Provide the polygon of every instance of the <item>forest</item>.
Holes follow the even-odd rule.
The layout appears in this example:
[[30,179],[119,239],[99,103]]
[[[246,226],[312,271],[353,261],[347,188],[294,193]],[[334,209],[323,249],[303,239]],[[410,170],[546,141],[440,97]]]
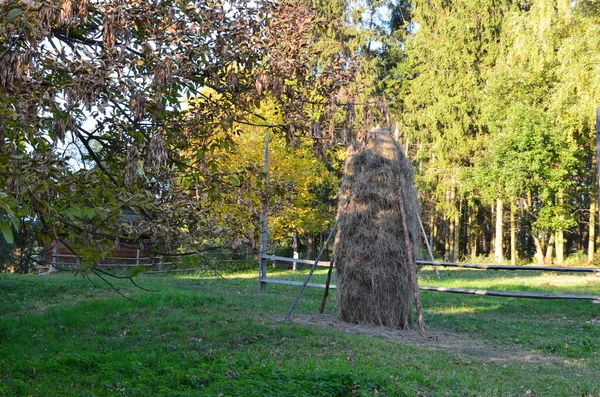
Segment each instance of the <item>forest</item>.
[[[548,264],[595,261],[598,219],[596,117],[600,99],[600,4],[590,0],[439,0],[301,1],[275,0],[65,0],[45,2],[8,0],[0,4],[0,218],[2,266],[18,262],[22,272],[37,260],[42,244],[62,240],[90,268],[117,246],[149,247],[158,255],[183,255],[223,247],[244,252],[258,252],[261,213],[268,211],[272,250],[299,250],[310,259],[335,221],[338,194],[347,147],[361,141],[369,129],[382,125],[394,132],[414,167],[425,232],[438,259]],[[270,139],[268,180],[264,171],[265,137]]]

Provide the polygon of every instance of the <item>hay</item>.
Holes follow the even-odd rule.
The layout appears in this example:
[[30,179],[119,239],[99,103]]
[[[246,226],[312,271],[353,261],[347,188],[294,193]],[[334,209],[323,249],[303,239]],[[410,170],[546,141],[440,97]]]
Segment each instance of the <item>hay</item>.
[[[413,295],[416,282],[414,263],[420,238],[419,216],[420,212],[412,166],[388,130],[380,129],[369,132],[364,145],[351,151],[345,165],[345,175],[340,189],[338,212],[338,228],[334,248],[337,277],[337,291],[341,320],[353,323],[371,324],[403,329],[411,325]],[[399,207],[404,203],[404,211]]]

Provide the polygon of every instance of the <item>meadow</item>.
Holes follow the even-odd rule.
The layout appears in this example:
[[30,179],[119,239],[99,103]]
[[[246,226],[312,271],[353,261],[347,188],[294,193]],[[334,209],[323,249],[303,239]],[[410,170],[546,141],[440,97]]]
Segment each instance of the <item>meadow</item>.
[[[126,280],[113,280],[113,286],[132,299],[128,301],[97,277],[85,279],[66,272],[47,276],[0,274],[0,396],[451,396],[600,396],[600,305],[585,301],[539,300],[463,295],[424,291],[422,297],[428,334],[423,338],[416,330],[403,331],[342,323],[336,317],[335,292],[329,299],[323,315],[318,313],[323,289],[307,288],[290,321],[282,321],[299,288],[269,283],[266,294],[258,295],[255,269],[225,271],[220,277],[211,271],[202,271],[138,275],[135,282],[152,292],[139,289]],[[520,273],[441,269],[439,277],[428,267],[420,272],[421,285],[600,295],[600,278],[593,275],[570,275],[538,272]],[[270,276],[301,281],[307,272],[269,269]],[[317,269],[313,282],[324,282],[326,269]]]

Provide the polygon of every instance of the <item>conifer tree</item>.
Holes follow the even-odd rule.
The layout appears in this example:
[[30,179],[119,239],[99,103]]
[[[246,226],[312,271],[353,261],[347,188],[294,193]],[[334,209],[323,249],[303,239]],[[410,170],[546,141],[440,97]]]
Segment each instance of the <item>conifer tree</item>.
[[417,180],[420,190],[429,195],[421,202],[434,204],[426,207],[426,211],[441,213],[445,219],[447,233],[446,252],[447,259],[456,259],[459,252],[462,212],[468,210],[464,203],[468,203],[470,212],[482,204],[469,183],[469,170],[473,165],[472,158],[482,147],[482,137],[487,134],[488,129],[481,119],[481,108],[486,76],[493,64],[498,53],[503,14],[510,8],[510,2],[480,0],[460,2],[430,1],[416,1],[414,5],[414,28],[406,46],[407,62],[403,76],[405,84],[399,105],[401,128],[405,140],[416,143],[418,164]]

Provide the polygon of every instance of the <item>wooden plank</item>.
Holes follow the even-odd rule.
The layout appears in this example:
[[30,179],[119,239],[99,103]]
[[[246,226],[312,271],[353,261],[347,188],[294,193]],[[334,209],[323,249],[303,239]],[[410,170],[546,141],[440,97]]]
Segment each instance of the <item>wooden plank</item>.
[[[134,264],[120,264],[101,263],[95,266],[101,268],[130,268],[138,266],[144,266],[149,268],[158,265],[171,265],[171,262],[161,262],[163,263],[151,264],[142,264],[138,265]],[[74,266],[79,267],[81,263],[77,262],[52,262],[53,265],[65,266],[69,266],[73,267]]]
[[546,293],[524,292],[516,292],[498,291],[475,289],[468,289],[452,288],[429,286],[420,286],[421,290],[429,291],[444,292],[468,294],[480,295],[497,296],[519,298],[550,299],[575,299],[592,300],[596,303],[600,302],[600,296],[572,294],[556,294]]
[[[123,260],[134,261],[139,259],[140,260],[148,260],[155,259],[152,257],[138,257],[140,258],[132,257],[111,257],[113,256],[105,258],[107,260]],[[53,254],[52,256],[58,258],[78,258],[78,256],[74,255],[57,254]]]
[[176,272],[193,271],[214,271],[214,269],[206,268],[202,267],[198,267],[196,268],[177,269],[161,270],[156,270],[146,271],[145,274],[164,273]]
[[[260,257],[267,260],[277,261],[288,262],[295,262],[305,264],[313,265],[315,262],[314,260],[300,259],[296,259],[285,257],[270,255],[261,255]],[[330,262],[328,261],[319,261],[316,266],[330,266]]]
[[[263,283],[269,283],[286,285],[297,286],[303,286],[305,282],[297,281],[284,280],[276,279],[262,278],[258,280]],[[313,287],[321,288],[325,288],[326,286],[325,284],[311,283],[307,283],[306,286]],[[335,289],[337,287],[334,285],[330,285],[329,288],[331,288]]]
[[540,271],[570,272],[600,273],[600,268],[565,267],[557,266],[523,266],[501,265],[466,264],[450,262],[425,261],[417,260],[417,264],[424,265],[465,268],[489,270],[510,270],[515,271],[519,270]]
[[[427,261],[417,260],[416,263],[420,265],[425,265],[449,267],[453,267],[477,269],[487,270],[530,271],[547,271],[566,272],[593,273],[600,274],[600,268],[571,267],[551,266],[523,266],[501,265],[493,265],[475,264],[463,263],[447,262]],[[261,255],[262,258],[273,261],[292,262],[296,261],[296,262],[310,265],[314,264],[314,260],[299,259],[270,255]],[[317,266],[330,266],[330,261],[319,261]]]
[[151,267],[168,264],[172,264],[169,262],[170,263],[162,262],[164,263],[150,264],[138,264],[140,265],[134,264],[120,264],[100,263],[96,267],[103,268],[107,267],[118,268],[127,268],[140,266]]
[[[568,299],[591,300],[595,303],[600,303],[600,296],[587,295],[569,294],[533,293],[535,292],[513,292],[486,290],[474,289],[464,289],[429,286],[419,286],[420,290],[428,291],[456,293],[493,296],[520,298],[541,299]],[[270,283],[294,286],[302,286],[304,282],[285,280],[264,278],[259,280],[264,283]],[[326,284],[308,283],[307,286],[321,288],[325,288]],[[335,289],[337,285],[331,284],[329,288]]]

